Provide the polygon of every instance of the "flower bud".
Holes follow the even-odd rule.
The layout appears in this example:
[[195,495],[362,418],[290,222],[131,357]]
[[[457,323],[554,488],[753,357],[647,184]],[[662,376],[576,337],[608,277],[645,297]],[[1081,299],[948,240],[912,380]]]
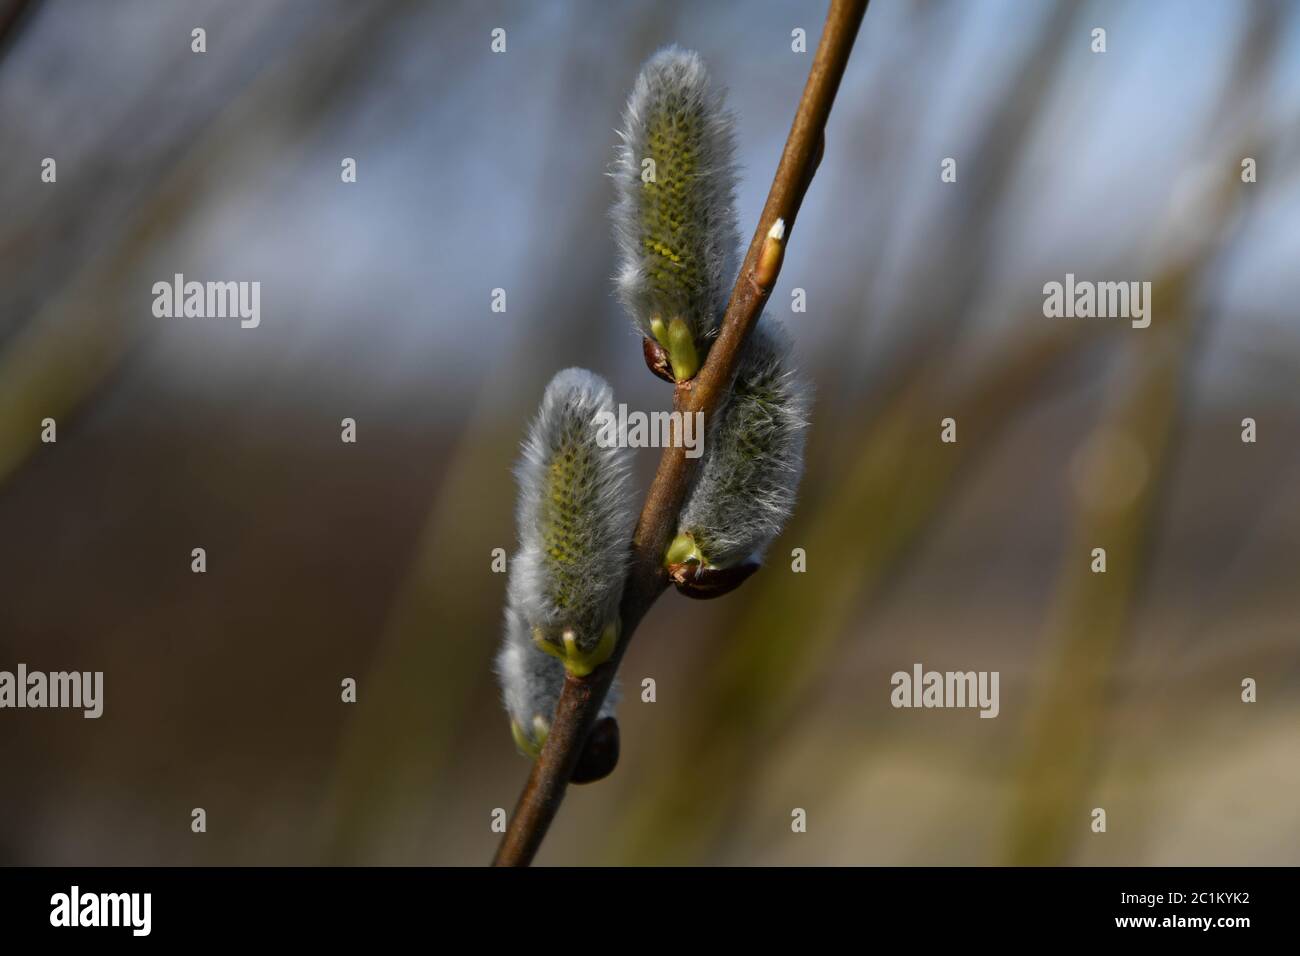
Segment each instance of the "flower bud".
[[611,441],[603,448],[599,438],[610,431],[604,424],[616,417],[612,390],[600,377],[579,368],[559,372],[546,389],[538,415],[532,424],[517,471],[520,490],[517,514],[520,549],[513,561],[508,589],[510,605],[518,612],[539,648],[561,659],[569,671],[579,676],[589,673],[611,654],[619,632],[618,609],[627,568],[633,515],[630,498],[628,450]]
[[622,263],[615,283],[620,297],[642,333],[666,350],[676,381],[685,381],[696,375],[716,331],[737,269],[736,255],[740,244],[734,207],[735,180],[733,119],[723,106],[723,93],[712,85],[698,54],[671,45],[654,55],[641,70],[624,113],[622,140],[613,172],[618,197],[612,213]]
[[790,340],[778,321],[764,314],[743,348],[731,393],[721,407],[706,443],[705,462],[680,516],[677,533],[664,557],[671,576],[682,592],[697,597],[714,597],[735,587],[760,565],[764,553],[792,512],[803,467],[804,432],[808,404],[807,387],[789,368]]
[[580,784],[598,781],[609,775],[616,767],[620,753],[620,735],[617,721],[612,715],[599,718],[589,734],[570,779],[572,783]]

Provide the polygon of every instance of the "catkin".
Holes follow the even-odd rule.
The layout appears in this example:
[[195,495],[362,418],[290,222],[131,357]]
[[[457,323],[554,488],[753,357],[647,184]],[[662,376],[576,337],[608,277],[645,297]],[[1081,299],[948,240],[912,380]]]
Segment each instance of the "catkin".
[[[737,268],[739,239],[734,208],[735,173],[733,120],[697,54],[671,45],[657,53],[642,67],[624,114],[622,140],[614,170],[618,199],[612,211],[621,264],[616,280],[618,294],[637,326],[671,352],[680,379],[694,374],[717,330]],[[681,327],[694,349],[693,368],[683,354],[674,332]]]
[[521,547],[513,560],[508,602],[519,613],[541,648],[562,657],[576,674],[595,666],[612,648],[611,629],[617,630],[617,611],[627,567],[632,520],[627,449],[600,445],[602,415],[615,416],[612,390],[599,376],[579,368],[559,372],[548,386],[525,443],[517,474],[520,489],[517,519]]
[[674,548],[708,568],[728,568],[743,562],[760,563],[764,552],[792,514],[802,470],[808,387],[788,366],[791,347],[788,335],[776,319],[764,314],[744,346],[732,390],[706,440],[705,459],[701,473],[681,513]]

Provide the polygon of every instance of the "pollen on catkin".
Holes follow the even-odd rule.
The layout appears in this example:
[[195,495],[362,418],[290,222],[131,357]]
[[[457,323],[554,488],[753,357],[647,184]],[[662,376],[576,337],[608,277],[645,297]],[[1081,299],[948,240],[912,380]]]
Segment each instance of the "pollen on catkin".
[[703,568],[727,569],[742,563],[757,564],[792,512],[803,467],[804,432],[808,407],[808,387],[790,368],[791,341],[778,320],[764,314],[743,348],[732,390],[706,440],[705,462],[680,516],[677,535],[670,546],[666,561],[671,564],[696,564]]
[[[558,659],[545,653],[534,644],[530,629],[515,608],[508,607],[505,616],[505,635],[496,659],[496,671],[502,688],[504,705],[511,722],[511,729],[517,748],[525,755],[536,758],[545,742],[565,680],[565,667]],[[616,683],[605,698],[598,719],[613,716],[617,705],[618,689]]]
[[668,352],[677,381],[694,377],[717,330],[736,271],[740,241],[734,206],[735,181],[733,119],[723,106],[723,92],[713,85],[698,54],[671,45],[655,54],[642,68],[627,105],[613,174],[618,190],[612,218],[621,261],[616,283],[618,294],[640,330]]
[[522,618],[539,648],[557,657],[576,675],[588,673],[608,657],[618,636],[618,608],[627,567],[633,514],[630,496],[628,450],[614,442],[602,448],[599,440],[605,416],[616,416],[612,391],[605,381],[591,372],[574,368],[559,372],[547,387],[538,413],[531,426],[516,473],[520,488],[517,515],[520,549],[513,561],[508,590],[509,603]]

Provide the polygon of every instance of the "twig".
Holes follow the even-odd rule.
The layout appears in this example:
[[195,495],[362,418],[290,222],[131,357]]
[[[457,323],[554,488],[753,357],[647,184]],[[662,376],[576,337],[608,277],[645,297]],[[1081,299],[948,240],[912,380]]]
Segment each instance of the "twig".
[[[637,625],[668,584],[662,560],[693,476],[694,461],[686,457],[684,447],[665,447],[633,536],[630,568],[621,603],[621,637],[611,659],[584,678],[568,676],[542,751],[534,765],[496,854],[494,866],[525,866],[531,862],[559,808],[584,743]],[[786,242],[822,151],[825,126],[868,0],[832,0],[818,48],[769,195],[725,313],[719,334],[698,376],[674,389],[674,409],[688,413],[702,412],[708,421],[729,388],[742,345],[760,315],[779,270],[779,262],[766,261],[760,275],[759,266],[774,223],[784,220]]]
[[0,7],[0,54],[4,53],[6,49],[16,38],[21,28],[34,12],[36,4],[35,0],[11,0],[5,5]]

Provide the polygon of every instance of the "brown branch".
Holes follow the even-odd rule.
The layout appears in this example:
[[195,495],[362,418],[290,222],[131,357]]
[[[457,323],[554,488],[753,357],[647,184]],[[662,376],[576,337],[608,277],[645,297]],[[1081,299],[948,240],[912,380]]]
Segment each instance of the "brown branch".
[[7,48],[15,41],[22,28],[30,18],[36,6],[35,0],[12,0],[0,8],[0,54],[4,53]]
[[[568,676],[541,754],[534,765],[497,852],[494,866],[524,866],[531,862],[557,812],[584,743],[638,623],[668,585],[663,559],[692,478],[694,461],[686,457],[684,447],[665,447],[633,536],[631,564],[622,599],[620,639],[611,659],[584,678]],[[727,307],[719,335],[697,377],[676,387],[673,407],[686,413],[703,412],[707,423],[729,388],[742,345],[760,315],[779,270],[779,259],[759,267],[773,224],[783,219],[787,243],[797,214],[822,152],[825,125],[869,0],[833,0],[771,189]]]

